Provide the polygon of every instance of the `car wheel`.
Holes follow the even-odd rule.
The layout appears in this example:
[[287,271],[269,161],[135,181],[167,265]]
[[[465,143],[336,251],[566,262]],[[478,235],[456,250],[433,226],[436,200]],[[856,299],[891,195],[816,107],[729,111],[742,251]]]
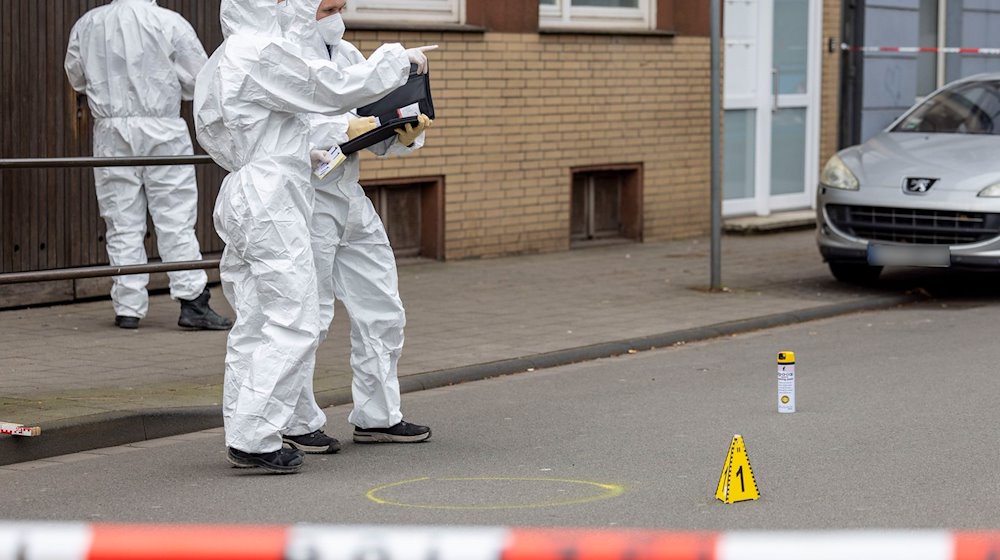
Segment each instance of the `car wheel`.
[[866,264],[829,262],[828,265],[833,276],[839,281],[847,283],[864,285],[873,283],[877,280],[883,269],[881,266],[871,266]]

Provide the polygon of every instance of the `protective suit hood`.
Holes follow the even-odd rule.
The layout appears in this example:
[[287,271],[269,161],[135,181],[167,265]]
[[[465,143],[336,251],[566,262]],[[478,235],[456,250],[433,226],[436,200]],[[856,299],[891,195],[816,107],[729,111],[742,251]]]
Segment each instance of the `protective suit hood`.
[[321,0],[284,0],[287,5],[284,9],[290,10],[286,23],[282,25],[283,36],[290,41],[300,46],[308,56],[329,60],[329,53],[326,48],[325,43],[321,35],[316,17]]
[[223,33],[225,38],[235,34],[263,35],[281,37],[282,33],[277,21],[277,12],[278,6],[275,0],[222,0],[220,16]]

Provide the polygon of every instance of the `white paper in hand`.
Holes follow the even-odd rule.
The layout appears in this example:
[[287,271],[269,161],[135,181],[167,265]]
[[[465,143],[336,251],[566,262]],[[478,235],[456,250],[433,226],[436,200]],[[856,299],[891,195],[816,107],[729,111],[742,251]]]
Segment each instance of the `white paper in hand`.
[[328,162],[323,163],[316,167],[314,173],[318,178],[323,179],[332,171],[341,165],[347,158],[343,153],[340,146],[334,146],[326,152],[332,159]]
[[397,109],[397,113],[400,118],[414,117],[418,117],[421,113],[419,103],[416,103]]

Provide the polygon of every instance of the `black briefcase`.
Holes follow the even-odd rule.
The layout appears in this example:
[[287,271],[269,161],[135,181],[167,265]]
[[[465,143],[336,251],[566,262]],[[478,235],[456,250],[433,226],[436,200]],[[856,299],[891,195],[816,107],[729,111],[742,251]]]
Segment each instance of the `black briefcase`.
[[380,123],[378,127],[340,146],[344,154],[349,155],[385,140],[396,134],[395,130],[405,128],[406,123],[416,127],[421,113],[433,119],[435,118],[429,74],[416,74],[416,65],[411,64],[410,73],[407,83],[393,91],[377,102],[357,109],[357,114],[362,117],[375,116]]

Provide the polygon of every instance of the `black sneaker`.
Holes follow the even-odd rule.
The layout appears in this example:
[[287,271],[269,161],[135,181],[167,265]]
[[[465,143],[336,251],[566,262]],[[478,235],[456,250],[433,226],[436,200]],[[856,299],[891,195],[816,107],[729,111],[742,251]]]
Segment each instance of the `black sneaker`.
[[336,439],[327,435],[322,430],[318,430],[308,434],[296,436],[283,435],[282,438],[284,443],[295,449],[312,454],[330,454],[338,452],[341,448],[340,442]]
[[140,319],[136,317],[128,316],[119,316],[121,315],[115,317],[115,326],[124,329],[138,329]]
[[353,441],[357,443],[414,443],[428,440],[431,436],[431,430],[429,427],[408,423],[403,421],[388,428],[372,428],[364,429],[355,427],[353,437]]
[[303,463],[303,454],[297,450],[284,448],[274,452],[264,453],[248,453],[229,447],[227,451],[227,459],[236,468],[252,468],[259,467],[273,473],[284,474],[296,473],[300,470]]

